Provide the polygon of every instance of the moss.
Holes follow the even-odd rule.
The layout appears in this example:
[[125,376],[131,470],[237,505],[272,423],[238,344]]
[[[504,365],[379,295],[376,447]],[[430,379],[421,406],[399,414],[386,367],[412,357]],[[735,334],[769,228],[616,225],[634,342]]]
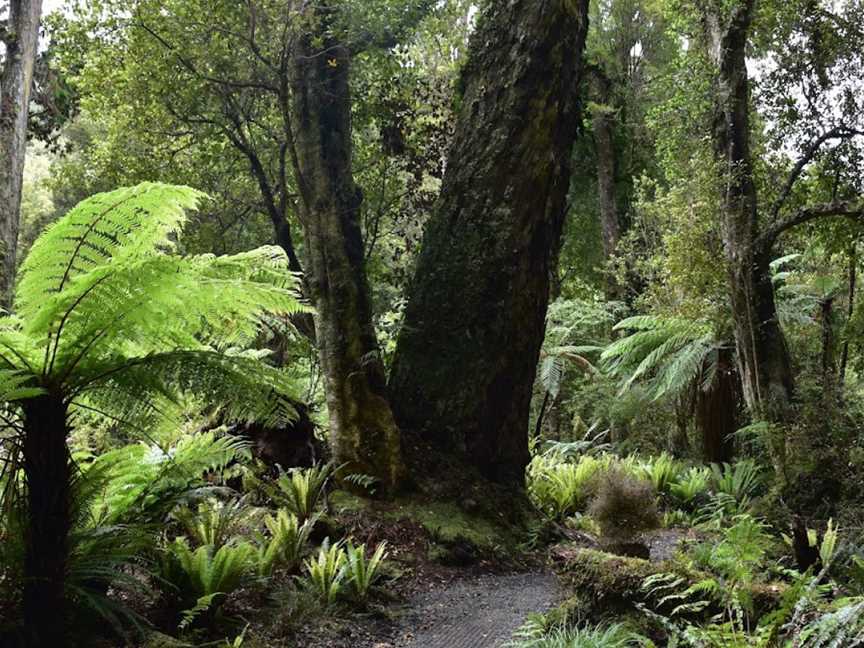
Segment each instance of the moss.
[[[649,576],[662,573],[674,573],[680,576],[690,585],[710,577],[707,573],[687,569],[673,562],[652,562],[638,558],[626,557],[586,548],[566,548],[558,553],[562,560],[559,568],[563,581],[571,587],[579,602],[588,602],[595,612],[608,612],[611,608],[618,612],[632,610],[636,603],[642,603],[653,609],[658,602],[647,600],[642,588],[643,581]],[[751,595],[754,601],[754,621],[776,608],[788,586],[782,583],[755,583],[751,588]]]
[[591,549],[577,549],[568,553],[561,570],[565,581],[577,592],[587,597],[596,604],[609,602],[618,603],[629,603],[641,600],[642,596],[641,590],[644,579],[654,574],[671,571],[670,565],[663,563],[652,563],[647,560],[621,556]]
[[192,644],[186,643],[168,635],[157,632],[154,632],[148,636],[146,642],[143,644],[143,648],[190,648]]
[[358,495],[344,490],[335,490],[327,496],[327,499],[330,510],[337,514],[366,511],[370,504],[369,500]]
[[406,500],[396,502],[386,516],[397,520],[408,519],[419,525],[428,535],[431,542],[428,557],[432,560],[446,564],[466,565],[484,558],[502,558],[514,552],[518,541],[514,531],[478,515],[467,513],[456,502],[422,502]]

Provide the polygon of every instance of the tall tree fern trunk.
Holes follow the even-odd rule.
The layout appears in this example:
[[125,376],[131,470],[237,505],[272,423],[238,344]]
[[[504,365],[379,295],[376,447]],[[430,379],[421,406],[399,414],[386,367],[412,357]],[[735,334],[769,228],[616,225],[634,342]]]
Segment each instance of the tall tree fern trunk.
[[403,476],[400,435],[387,399],[385,373],[373,324],[365,270],[364,249],[359,221],[362,194],[352,175],[351,102],[349,83],[351,54],[345,46],[327,34],[334,14],[325,2],[306,7],[304,17],[305,33],[299,34],[291,79],[295,171],[301,195],[300,213],[305,235],[306,268],[310,291],[317,311],[316,320],[317,337],[325,380],[332,446],[336,463],[347,463],[347,471],[374,475],[387,490],[397,487]]
[[439,202],[428,225],[399,340],[389,387],[400,425],[421,433],[430,443],[448,451],[460,451],[489,477],[507,483],[521,483],[528,458],[528,416],[539,351],[544,335],[554,254],[560,239],[570,175],[570,157],[578,122],[576,98],[587,26],[587,0],[514,0],[487,3],[472,39],[468,65],[462,75],[463,98]]
[[0,246],[0,299],[6,308],[11,304],[15,273],[22,184],[27,136],[28,113],[37,47],[42,0],[12,0],[8,5],[8,20],[6,26],[0,25],[0,40],[6,47],[5,58],[0,65]]
[[[749,113],[750,109],[749,82],[746,64],[746,49],[754,7],[754,0],[738,0],[733,8],[721,11],[706,7],[704,15],[709,52],[715,68],[713,145],[721,174],[721,230],[727,263],[737,356],[745,400],[754,418],[782,425],[790,419],[794,392],[793,376],[789,354],[779,322],[770,270],[770,247],[758,244],[758,203],[751,156]],[[780,476],[785,474],[786,444],[782,435],[774,435],[770,442],[773,465]]]
[[67,645],[66,624],[65,586],[69,548],[69,535],[71,527],[70,472],[70,459],[66,442],[68,433],[66,405],[62,399],[48,395],[27,401],[24,407],[24,428],[23,453],[28,505],[28,523],[25,537],[24,592],[23,606],[25,631],[32,646],[39,648],[53,648]]

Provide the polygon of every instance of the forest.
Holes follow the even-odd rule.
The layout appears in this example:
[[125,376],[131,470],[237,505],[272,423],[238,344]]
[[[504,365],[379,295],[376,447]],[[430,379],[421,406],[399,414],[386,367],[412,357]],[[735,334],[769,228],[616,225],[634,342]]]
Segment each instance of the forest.
[[864,0],[0,0],[0,646],[12,648],[864,648],[864,160]]

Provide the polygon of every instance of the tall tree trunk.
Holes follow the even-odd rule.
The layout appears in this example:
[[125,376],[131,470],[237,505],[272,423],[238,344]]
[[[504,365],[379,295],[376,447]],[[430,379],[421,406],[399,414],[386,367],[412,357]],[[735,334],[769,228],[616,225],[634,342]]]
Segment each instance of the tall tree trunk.
[[26,148],[28,115],[37,47],[42,0],[10,0],[7,25],[0,25],[0,40],[5,46],[6,50],[0,73],[0,241],[2,258],[0,262],[0,300],[7,309],[11,304],[15,274],[23,173]]
[[696,406],[696,419],[702,438],[703,462],[708,463],[730,463],[734,455],[734,442],[733,435],[739,427],[739,413],[741,398],[741,383],[735,364],[735,357],[731,349],[723,348],[718,351],[719,355],[715,379],[707,390],[699,389]]
[[349,85],[350,51],[329,34],[333,12],[324,1],[304,8],[305,33],[299,34],[291,72],[292,119],[295,171],[301,196],[300,217],[305,233],[306,268],[311,295],[316,309],[316,328],[328,404],[331,440],[335,461],[347,464],[346,471],[375,475],[387,491],[397,487],[403,476],[400,436],[386,396],[386,378],[373,325],[365,271],[364,248],[358,219],[362,195],[352,176],[351,98]]
[[[703,10],[711,58],[715,67],[713,143],[721,174],[722,193],[721,212],[721,230],[727,263],[737,356],[745,400],[754,418],[782,424],[790,418],[794,391],[793,377],[788,349],[778,319],[770,270],[770,246],[757,246],[757,195],[750,152],[749,85],[746,64],[746,47],[753,11],[754,0],[737,0],[735,7],[722,15],[708,6]],[[785,474],[785,439],[778,437],[771,442],[772,461],[779,475]]]
[[[593,75],[595,90],[598,104],[595,108],[592,121],[597,162],[598,197],[604,257],[607,265],[615,252],[621,237],[621,230],[615,184],[616,162],[616,154],[614,142],[614,130],[615,112],[608,104],[611,92],[609,79],[600,71],[596,70]],[[606,297],[610,300],[620,300],[622,296],[621,287],[614,276],[609,274],[606,280]]]
[[537,362],[544,334],[554,253],[560,239],[570,175],[570,157],[578,122],[576,96],[587,27],[587,0],[513,0],[487,3],[472,39],[468,64],[462,76],[464,95],[439,202],[427,228],[396,353],[389,386],[400,425],[420,433],[435,446],[460,451],[489,477],[504,483],[521,483],[528,458],[528,418]]
[[68,541],[71,528],[70,473],[70,459],[67,447],[67,408],[62,399],[52,396],[41,396],[26,403],[24,410],[23,454],[28,506],[28,522],[25,539],[23,618],[29,644],[35,648],[50,648],[67,645],[66,626],[65,585],[69,546]]

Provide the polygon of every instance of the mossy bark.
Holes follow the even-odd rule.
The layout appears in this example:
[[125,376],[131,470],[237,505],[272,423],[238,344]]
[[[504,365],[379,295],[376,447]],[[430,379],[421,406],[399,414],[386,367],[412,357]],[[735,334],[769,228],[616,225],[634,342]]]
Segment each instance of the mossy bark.
[[472,39],[468,63],[462,77],[463,95],[439,203],[428,225],[399,340],[390,382],[394,409],[401,426],[417,431],[436,446],[461,453],[493,480],[520,483],[528,457],[528,417],[533,382],[544,331],[554,253],[559,244],[570,177],[570,157],[579,121],[576,98],[587,26],[587,0],[516,0],[488,3]]
[[[779,321],[770,269],[771,253],[770,245],[759,245],[757,188],[754,180],[750,140],[750,104],[749,81],[746,63],[746,50],[754,8],[753,0],[747,0],[724,14],[706,7],[703,13],[710,59],[715,69],[713,97],[714,109],[713,146],[721,172],[721,231],[727,264],[737,357],[745,400],[754,418],[781,424],[791,419],[794,394],[794,382],[789,352]],[[785,476],[785,441],[780,436],[772,442],[771,453],[778,476]]]
[[7,309],[12,301],[16,263],[23,173],[26,148],[28,116],[38,39],[42,0],[13,0],[7,6],[9,11],[6,29],[0,31],[0,38],[5,46],[5,59],[0,67],[0,246],[0,300]]
[[332,11],[325,2],[305,7],[291,72],[293,149],[292,154],[300,196],[300,218],[304,229],[307,279],[316,311],[316,334],[325,381],[332,448],[336,463],[346,463],[345,472],[369,474],[379,479],[385,491],[396,488],[404,475],[399,433],[387,399],[385,375],[373,324],[365,270],[364,248],[358,219],[363,195],[353,179],[352,166],[350,71],[351,52],[331,34]]

